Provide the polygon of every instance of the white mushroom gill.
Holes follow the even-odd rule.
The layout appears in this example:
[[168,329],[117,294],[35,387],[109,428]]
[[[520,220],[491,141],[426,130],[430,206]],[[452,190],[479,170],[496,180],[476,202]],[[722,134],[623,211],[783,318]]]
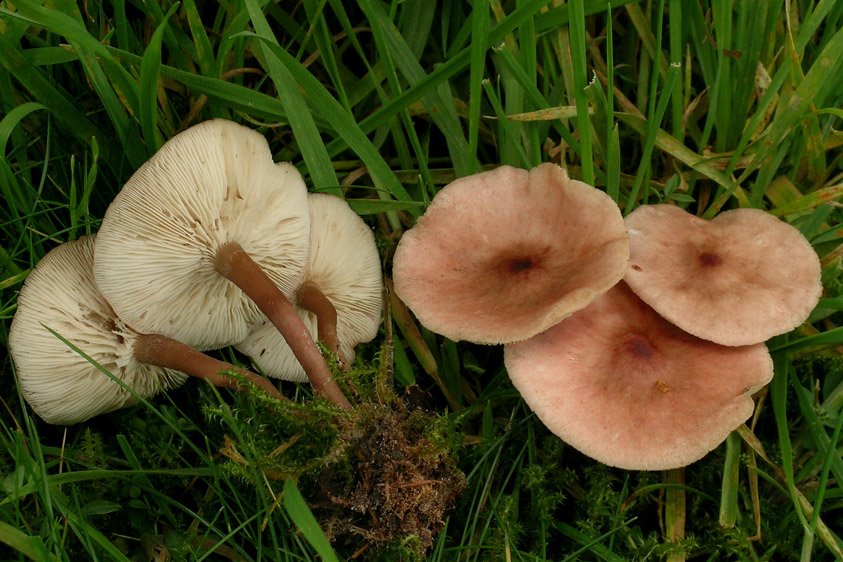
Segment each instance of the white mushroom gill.
[[[354,347],[360,343],[369,341],[377,335],[382,313],[382,277],[380,259],[371,229],[341,198],[326,194],[313,193],[308,196],[311,218],[310,241],[311,251],[305,271],[305,285],[311,285],[320,291],[335,308],[337,317],[336,334],[340,344],[340,353],[350,362],[354,357]],[[251,357],[267,375],[288,380],[303,381],[306,376],[287,345],[272,325],[267,323],[258,328],[235,347]],[[318,325],[316,314],[297,304],[295,309],[313,337],[317,337]]]
[[163,334],[200,349],[218,348],[241,340],[266,319],[255,304],[214,268],[218,248],[228,243],[238,243],[283,293],[290,296],[300,283],[307,254],[308,217],[305,184],[299,172],[289,163],[275,164],[265,138],[255,131],[227,121],[215,120],[191,128],[171,139],[133,175],[109,207],[100,232],[95,265],[97,284],[126,323],[143,332]]
[[[303,382],[307,380],[307,376],[299,363],[276,328],[271,323],[267,322],[253,330],[242,342],[235,345],[238,350],[251,357],[254,364],[260,367],[264,374],[270,377],[297,382]],[[315,316],[308,312],[297,307],[296,311],[311,335],[314,339],[317,335],[317,325]],[[344,346],[343,351],[347,353],[348,349]]]
[[205,350],[238,343],[267,318],[280,331],[306,372],[316,393],[325,396],[340,408],[351,408],[289,299],[301,280],[309,248],[309,215],[305,182],[292,164],[274,164],[267,140],[257,132],[227,120],[212,120],[195,126],[173,137],[133,175],[107,210],[99,234],[95,264],[96,283],[119,316],[136,330],[176,340],[192,348]]
[[87,236],[55,248],[44,257],[30,274],[18,298],[18,309],[11,326],[9,343],[22,393],[25,399],[42,418],[51,423],[70,424],[131,404],[135,400],[133,395],[49,331],[58,333],[140,396],[149,397],[162,388],[173,388],[186,381],[186,375],[172,370],[143,364],[134,359],[132,349],[138,335],[120,320],[96,288],[92,271],[94,236]]

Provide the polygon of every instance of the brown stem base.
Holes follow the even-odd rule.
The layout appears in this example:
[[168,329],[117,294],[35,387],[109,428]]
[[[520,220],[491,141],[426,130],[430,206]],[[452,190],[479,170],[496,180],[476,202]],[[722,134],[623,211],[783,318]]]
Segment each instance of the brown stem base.
[[217,360],[173,339],[161,335],[145,334],[140,336],[134,347],[134,354],[136,359],[144,363],[177,370],[209,382],[215,386],[241,391],[249,389],[247,385],[237,378],[221,373],[225,371],[233,371],[267,393],[271,398],[286,399],[275,386],[262,376],[247,370],[239,368],[229,363]]
[[314,283],[306,282],[298,289],[296,296],[298,306],[316,315],[317,323],[318,340],[330,350],[337,358],[341,370],[346,373],[350,367],[350,362],[341,351],[341,346],[337,332],[337,325],[338,319],[336,310],[332,303]]
[[316,393],[327,398],[340,408],[351,409],[351,405],[334,380],[330,371],[313,339],[290,302],[254,260],[236,243],[226,243],[219,248],[215,257],[215,266],[217,271],[236,285],[250,298],[276,327],[284,338],[307,375]]

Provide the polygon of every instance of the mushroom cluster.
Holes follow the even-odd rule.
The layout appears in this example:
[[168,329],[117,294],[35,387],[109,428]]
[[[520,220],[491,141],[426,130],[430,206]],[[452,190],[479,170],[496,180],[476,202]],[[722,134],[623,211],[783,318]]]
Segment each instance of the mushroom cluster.
[[[120,407],[186,380],[180,371],[232,388],[245,388],[244,378],[280,398],[274,385],[261,376],[215,360],[198,351],[240,344],[259,366],[264,364],[261,355],[285,354],[286,372],[267,367],[268,375],[292,378],[304,373],[318,393],[340,408],[350,408],[313,336],[317,336],[345,368],[352,357],[354,345],[374,338],[381,319],[381,274],[373,234],[342,199],[331,195],[309,195],[300,173],[289,163],[274,163],[267,140],[254,130],[220,119],[201,123],[173,137],[132,176],[109,207],[97,235],[56,247],[37,265],[23,287],[10,335],[10,346],[24,397],[41,417],[52,423],[71,424]],[[69,406],[69,396],[87,399],[93,405]],[[260,340],[268,324],[279,336]],[[121,386],[104,371],[122,380]]]
[[816,305],[822,291],[819,258],[797,229],[760,210],[740,209],[726,212],[709,222],[671,205],[643,205],[623,219],[617,206],[604,193],[568,178],[557,165],[543,164],[529,172],[505,167],[457,180],[441,190],[417,224],[404,235],[396,250],[393,268],[395,290],[425,327],[451,338],[485,344],[504,343],[504,360],[511,380],[529,406],[551,431],[582,452],[608,465],[634,470],[674,469],[696,461],[723,441],[755,409],[751,395],[772,379],[774,365],[763,341],[801,325]]

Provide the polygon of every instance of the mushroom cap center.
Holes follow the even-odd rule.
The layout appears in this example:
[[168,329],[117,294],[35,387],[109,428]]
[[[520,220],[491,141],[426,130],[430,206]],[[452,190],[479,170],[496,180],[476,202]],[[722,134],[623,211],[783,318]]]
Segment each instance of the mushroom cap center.
[[655,470],[684,466],[706,454],[752,414],[753,402],[745,389],[768,383],[773,374],[772,361],[765,345],[725,347],[696,338],[671,325],[631,292],[623,281],[587,307],[533,338],[505,346],[505,364],[510,378],[527,403],[548,428],[568,444],[609,465],[638,470]]
[[699,254],[698,258],[700,265],[707,268],[710,267],[715,267],[721,265],[723,262],[723,260],[719,254],[711,252],[704,252]]
[[654,348],[647,338],[640,335],[633,335],[624,342],[622,347],[624,352],[632,359],[645,360],[649,359],[656,353]]
[[529,257],[524,257],[522,258],[516,258],[510,259],[506,265],[510,272],[516,273],[528,270],[532,268],[536,265],[533,260]]
[[498,262],[497,266],[489,269],[496,269],[503,274],[504,278],[511,276],[518,277],[528,275],[532,272],[545,269],[547,261],[547,257],[550,252],[549,247],[530,247],[530,244],[524,244],[525,247],[519,249],[513,252],[505,252],[497,257]]

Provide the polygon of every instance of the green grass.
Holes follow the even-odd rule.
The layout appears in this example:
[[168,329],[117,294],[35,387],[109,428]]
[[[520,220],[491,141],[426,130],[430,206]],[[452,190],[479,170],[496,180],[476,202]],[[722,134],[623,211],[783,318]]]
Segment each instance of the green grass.
[[[469,484],[427,557],[431,560],[835,560],[843,549],[843,443],[843,367],[841,210],[836,202],[843,194],[843,2],[828,0],[647,1],[550,0],[398,1],[206,2],[87,2],[18,0],[0,3],[0,344],[0,560],[151,560],[166,553],[173,560],[327,560],[348,558],[364,543],[328,543],[293,482],[263,480],[253,423],[262,405],[251,396],[222,394],[193,382],[140,406],[65,429],[44,424],[21,401],[5,345],[18,291],[29,270],[55,245],[96,230],[106,207],[125,180],[166,140],[188,126],[213,117],[234,119],[265,133],[278,160],[290,160],[303,171],[311,189],[345,194],[376,230],[388,272],[394,243],[444,183],[501,162],[527,168],[550,159],[565,162],[571,175],[607,191],[626,213],[641,204],[670,200],[704,217],[735,206],[764,208],[801,229],[822,258],[826,294],[807,325],[770,343],[777,372],[753,419],[718,449],[680,473],[630,472],[608,468],[581,455],[547,432],[508,382],[499,348],[449,342],[419,326],[399,301],[393,299],[386,340],[393,341],[396,385],[418,382],[464,440],[456,452]],[[220,452],[227,436],[250,464],[238,472]],[[306,402],[309,390],[283,382],[284,393]],[[384,337],[358,351],[373,362]],[[246,359],[226,349],[224,358],[242,363]]]

